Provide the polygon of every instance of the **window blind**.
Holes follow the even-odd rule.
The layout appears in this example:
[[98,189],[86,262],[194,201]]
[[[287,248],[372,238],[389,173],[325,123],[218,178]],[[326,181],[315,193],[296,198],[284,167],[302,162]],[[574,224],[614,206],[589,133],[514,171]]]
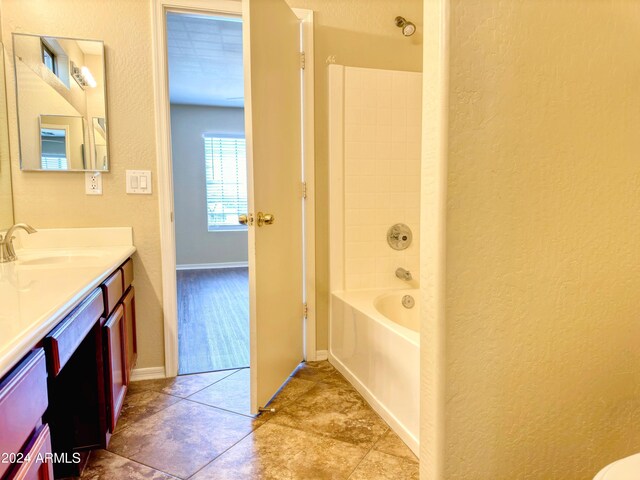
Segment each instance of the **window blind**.
[[244,138],[240,137],[206,134],[204,138],[208,224],[208,231],[242,229],[246,228],[238,223],[238,215],[242,214],[247,212],[246,144]]
[[41,168],[44,170],[68,170],[68,165],[66,156],[62,155],[58,156],[51,154],[49,155],[42,155],[41,160]]

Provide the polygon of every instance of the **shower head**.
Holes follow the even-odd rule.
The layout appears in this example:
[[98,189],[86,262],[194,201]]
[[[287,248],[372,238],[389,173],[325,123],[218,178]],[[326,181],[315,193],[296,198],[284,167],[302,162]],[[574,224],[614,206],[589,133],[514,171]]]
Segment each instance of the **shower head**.
[[416,30],[416,25],[411,22],[407,21],[404,17],[398,16],[395,19],[395,25],[400,28],[402,28],[402,32],[404,36],[410,36],[414,34]]

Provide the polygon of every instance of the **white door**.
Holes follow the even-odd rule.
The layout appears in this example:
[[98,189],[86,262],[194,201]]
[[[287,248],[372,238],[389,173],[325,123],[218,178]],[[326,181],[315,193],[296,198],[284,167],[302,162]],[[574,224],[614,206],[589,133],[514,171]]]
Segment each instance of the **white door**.
[[[247,151],[249,212],[253,214],[253,225],[249,227],[250,352],[251,382],[251,406],[254,414],[268,402],[303,358],[303,279],[301,120],[300,21],[283,0],[244,0],[243,5],[243,40],[245,75],[245,130]],[[259,212],[273,216],[273,222],[269,224],[261,219]]]

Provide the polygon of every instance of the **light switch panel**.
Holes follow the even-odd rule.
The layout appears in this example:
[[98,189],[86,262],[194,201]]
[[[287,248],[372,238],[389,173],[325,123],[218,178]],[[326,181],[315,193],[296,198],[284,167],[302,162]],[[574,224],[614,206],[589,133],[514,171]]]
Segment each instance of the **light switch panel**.
[[126,193],[133,194],[152,194],[151,177],[151,171],[133,170],[126,170]]

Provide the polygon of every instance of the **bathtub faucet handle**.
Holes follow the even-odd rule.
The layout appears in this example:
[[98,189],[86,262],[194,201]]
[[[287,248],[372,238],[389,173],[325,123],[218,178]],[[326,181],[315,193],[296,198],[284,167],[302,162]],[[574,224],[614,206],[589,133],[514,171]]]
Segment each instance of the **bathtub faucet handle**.
[[412,281],[412,276],[410,271],[401,267],[398,267],[395,273],[398,278],[402,280],[408,281]]

